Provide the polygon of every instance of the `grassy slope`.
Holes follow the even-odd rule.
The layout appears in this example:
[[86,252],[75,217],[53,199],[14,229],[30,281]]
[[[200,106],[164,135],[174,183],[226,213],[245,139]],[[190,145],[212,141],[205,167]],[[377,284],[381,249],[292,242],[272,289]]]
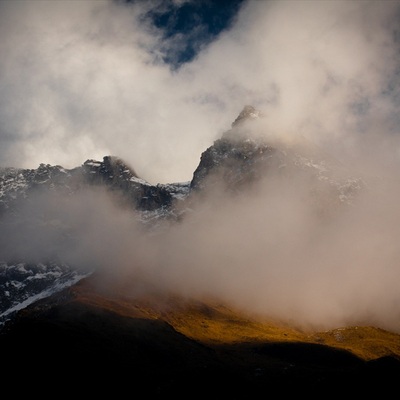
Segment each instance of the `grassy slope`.
[[110,291],[98,291],[98,287],[89,280],[81,283],[74,288],[74,294],[79,301],[112,311],[122,316],[162,320],[168,323],[177,331],[189,338],[210,346],[217,346],[229,344],[258,343],[304,343],[329,346],[336,349],[343,349],[366,361],[372,360],[386,356],[391,356],[400,359],[400,335],[386,330],[368,326],[342,327],[333,330],[321,332],[304,332],[276,321],[264,320],[249,316],[228,306],[215,301],[202,302],[194,300],[185,300],[174,295],[154,295],[143,298],[132,298],[122,294]]
[[99,289],[98,282],[89,278],[49,299],[43,299],[21,311],[14,322],[0,334],[3,382],[15,382],[20,393],[32,394],[36,389],[43,398],[43,389],[55,381],[64,395],[88,394],[92,397],[99,395],[119,398],[140,393],[148,398],[163,398],[168,395],[178,398],[212,398],[249,399],[274,395],[278,390],[281,396],[306,394],[308,398],[321,397],[321,391],[340,396],[344,393],[369,394],[378,389],[380,395],[390,394],[397,389],[400,373],[400,335],[369,327],[359,327],[315,333],[303,332],[273,321],[264,321],[253,318],[216,301],[187,300],[175,295],[146,292],[146,296],[128,297],[120,286],[114,287],[107,281],[107,288]]

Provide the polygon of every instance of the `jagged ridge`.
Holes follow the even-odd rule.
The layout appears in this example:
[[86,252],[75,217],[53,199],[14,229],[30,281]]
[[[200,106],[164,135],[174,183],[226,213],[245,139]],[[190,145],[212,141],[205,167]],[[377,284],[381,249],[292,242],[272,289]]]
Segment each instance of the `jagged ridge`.
[[[245,106],[228,130],[207,149],[202,153],[199,164],[190,182],[151,185],[136,174],[135,170],[118,157],[106,156],[100,161],[89,159],[80,166],[72,169],[42,164],[36,169],[4,168],[0,170],[0,215],[17,214],[21,204],[29,202],[32,195],[38,192],[51,194],[55,192],[67,196],[73,196],[86,187],[101,187],[114,194],[129,208],[136,212],[138,219],[156,230],[160,220],[175,222],[184,219],[187,206],[193,207],[192,199],[204,192],[211,193],[215,190],[226,190],[231,193],[242,193],[263,180],[267,179],[269,174],[279,174],[280,178],[290,180],[294,175],[303,174],[313,183],[310,198],[314,201],[317,210],[333,209],[337,206],[351,204],[353,198],[364,187],[362,180],[356,177],[339,178],[335,176],[335,163],[321,156],[318,149],[307,146],[291,146],[277,142],[271,143],[262,136],[253,134],[252,122],[264,118],[263,114],[251,106]],[[34,290],[22,291],[22,285],[17,297],[13,300],[9,290],[5,287],[2,302],[14,307],[30,298],[35,298],[40,292],[40,286],[24,285]],[[10,276],[19,264],[25,269],[32,264],[30,260],[0,260],[4,276]],[[47,260],[43,260],[41,267],[52,264]],[[13,285],[21,285],[22,281],[14,280]],[[68,272],[77,267],[67,266]],[[39,264],[34,264],[35,268],[39,270]],[[51,272],[50,266],[47,272]]]

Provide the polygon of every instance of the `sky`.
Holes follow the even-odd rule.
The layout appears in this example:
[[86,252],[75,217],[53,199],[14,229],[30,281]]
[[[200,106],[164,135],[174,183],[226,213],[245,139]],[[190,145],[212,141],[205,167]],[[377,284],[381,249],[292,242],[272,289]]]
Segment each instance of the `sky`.
[[347,133],[371,131],[377,128],[389,133],[397,130],[399,93],[398,18],[399,2],[395,1],[223,1],[71,1],[0,1],[0,165],[34,169],[42,163],[74,168],[88,159],[102,159],[106,154],[121,157],[143,178],[154,184],[190,180],[204,150],[226,130],[247,103],[267,113],[272,127],[283,134],[306,135],[321,143],[339,138],[349,146],[354,139]]
[[91,158],[100,160],[108,154],[123,158],[144,178],[153,183],[190,180],[201,154],[240,111],[241,104],[227,114],[225,102],[213,93],[211,81],[204,87],[210,73],[202,73],[186,68],[235,22],[241,1],[106,1],[23,0],[19,1],[0,1],[0,21],[2,42],[0,46],[0,122],[0,165],[35,169],[40,163],[58,164],[71,169]]
[[[291,144],[304,139],[341,163],[351,175],[364,178],[368,188],[352,207],[321,222],[303,199],[308,189],[300,179],[287,187],[275,179],[263,183],[257,190],[234,199],[222,195],[196,205],[198,212],[156,236],[144,237],[139,227],[106,197],[96,193],[82,194],[75,203],[63,198],[54,202],[39,198],[24,210],[27,222],[34,215],[48,215],[48,225],[24,225],[2,231],[0,238],[29,258],[59,253],[73,264],[98,265],[120,275],[144,276],[155,284],[190,295],[217,295],[242,307],[322,329],[354,324],[370,324],[400,332],[399,254],[400,215],[398,210],[400,153],[399,105],[400,39],[400,1],[320,1],[316,0],[216,2],[164,1],[0,1],[0,165],[35,169],[40,163],[58,164],[71,169],[86,161],[113,154],[125,160],[141,177],[153,184],[190,181],[204,151],[229,128],[244,106],[249,104],[262,111],[261,136]],[[52,227],[58,225],[75,233],[67,242],[63,231],[55,235]]]

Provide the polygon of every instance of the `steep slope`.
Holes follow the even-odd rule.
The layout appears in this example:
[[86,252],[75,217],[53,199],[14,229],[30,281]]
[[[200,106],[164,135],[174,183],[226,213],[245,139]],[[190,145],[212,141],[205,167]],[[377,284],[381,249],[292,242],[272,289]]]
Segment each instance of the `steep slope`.
[[189,192],[189,182],[164,185],[152,185],[137,176],[136,172],[119,158],[112,156],[104,156],[103,161],[87,160],[80,166],[73,169],[66,169],[58,165],[54,166],[42,164],[36,169],[0,168],[0,325],[18,310],[35,301],[74,284],[91,271],[81,269],[79,265],[70,265],[59,258],[59,254],[37,260],[37,257],[26,258],[9,250],[10,244],[8,232],[21,233],[20,247],[29,247],[28,243],[24,245],[23,232],[31,231],[31,235],[38,235],[41,228],[46,225],[50,237],[60,237],[60,241],[65,241],[70,235],[67,228],[60,221],[54,220],[46,210],[48,199],[57,204],[60,198],[73,199],[86,190],[99,188],[105,190],[117,204],[132,212],[132,217],[151,227],[156,227],[158,220],[177,219],[178,215],[174,211],[174,202],[181,202]]
[[58,165],[54,166],[42,164],[36,169],[0,168],[0,212],[4,214],[6,210],[15,212],[22,201],[29,201],[30,196],[40,191],[45,192],[58,192],[66,196],[71,196],[88,186],[103,186],[108,190],[123,197],[132,208],[142,211],[151,211],[168,208],[171,204],[173,197],[169,191],[162,185],[152,185],[137,176],[134,170],[116,156],[104,156],[103,161],[89,160],[85,161],[82,165],[73,169],[66,169]]
[[253,186],[260,184],[260,181],[277,177],[281,181],[290,184],[301,182],[309,187],[310,195],[316,200],[316,206],[322,209],[333,208],[341,204],[351,204],[353,197],[365,188],[365,184],[361,178],[349,174],[341,163],[303,137],[288,142],[283,139],[269,137],[262,124],[263,114],[251,106],[245,106],[232,125],[231,129],[227,131],[207,149],[202,153],[199,165],[194,172],[190,187],[192,191],[197,192],[204,190],[212,191],[223,186],[231,193],[247,190]]
[[[122,292],[115,287],[102,287],[101,277],[92,276],[81,281],[75,286],[34,304],[19,313],[18,317],[0,333],[0,345],[7,350],[3,362],[7,367],[5,376],[13,376],[16,368],[41,361],[50,368],[29,371],[25,378],[32,382],[45,375],[47,379],[71,376],[81,379],[81,390],[97,393],[106,392],[120,395],[126,389],[145,390],[147,395],[173,395],[179,398],[195,395],[229,396],[233,398],[246,398],[279,389],[281,394],[320,394],[319,390],[327,389],[336,394],[355,389],[361,394],[377,388],[384,394],[396,387],[400,369],[400,336],[365,326],[341,331],[342,339],[323,344],[323,338],[336,337],[337,332],[313,333],[301,332],[273,321],[265,321],[249,316],[216,301],[203,301],[181,298],[168,293],[155,293],[132,298],[125,288]],[[74,392],[75,388],[65,383],[62,390]],[[349,339],[355,331],[362,340]],[[89,380],[88,374],[94,376],[96,380]]]
[[89,274],[81,272],[68,265],[60,263],[40,263],[36,264],[22,263],[0,263],[0,326],[6,320],[11,317],[13,313],[40,299],[48,296],[74,284]]

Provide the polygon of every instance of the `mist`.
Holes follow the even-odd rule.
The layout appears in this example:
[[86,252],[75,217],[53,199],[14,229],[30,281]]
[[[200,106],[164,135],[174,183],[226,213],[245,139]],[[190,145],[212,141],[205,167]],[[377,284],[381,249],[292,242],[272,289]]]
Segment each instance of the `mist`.
[[[245,310],[290,322],[302,328],[328,329],[352,325],[372,325],[400,333],[399,255],[400,213],[397,203],[400,192],[398,175],[400,151],[398,74],[400,65],[398,26],[400,1],[245,1],[232,27],[199,52],[194,60],[173,71],[160,57],[166,39],[142,17],[153,2],[130,3],[94,1],[66,2],[4,2],[0,2],[0,165],[34,168],[40,163],[60,164],[67,168],[111,154],[126,160],[145,179],[152,183],[190,181],[203,151],[227,130],[245,104],[251,104],[266,115],[255,129],[257,137],[296,147],[299,141],[308,141],[339,162],[350,176],[361,177],[367,185],[350,207],[328,210],[328,217],[322,219],[315,211],[307,180],[296,174],[287,182],[272,174],[244,193],[232,196],[222,191],[205,194],[179,224],[168,225],[149,235],[138,221],[135,212],[119,209],[105,193],[89,192],[77,199],[41,198],[26,207],[18,228],[7,222],[2,231],[4,258],[18,256],[36,260],[56,254],[70,264],[97,268],[117,277],[146,280],[156,287],[189,296],[220,298]],[[32,219],[46,211],[45,224]]]
[[[291,170],[285,175],[281,170],[268,170],[262,180],[237,194],[225,190],[222,181],[219,189],[213,187],[193,198],[191,205],[191,211],[182,222],[152,238],[146,262],[154,282],[189,297],[217,298],[248,312],[290,323],[302,329],[323,330],[347,326],[375,326],[399,333],[400,301],[397,282],[400,276],[398,239],[400,232],[400,214],[397,203],[400,190],[396,166],[391,170],[383,163],[375,165],[373,175],[360,175],[359,164],[354,164],[351,159],[342,159],[337,168],[332,170],[331,180],[341,180],[345,169],[348,177],[362,177],[365,185],[348,204],[338,203],[327,182],[311,179],[301,171]],[[302,151],[299,144],[275,139],[271,142],[275,147]]]
[[[398,286],[400,275],[398,238],[400,234],[400,212],[397,201],[400,191],[396,167],[389,171],[387,164],[376,164],[373,175],[363,174],[364,185],[349,203],[341,203],[324,180],[313,179],[301,170],[268,169],[262,178],[236,192],[227,189],[220,175],[220,183],[191,194],[186,203],[181,204],[185,213],[180,221],[160,221],[156,227],[142,223],[138,212],[121,204],[114,194],[98,188],[88,188],[72,196],[64,197],[51,192],[34,194],[20,210],[17,220],[11,215],[1,219],[0,244],[2,260],[33,262],[60,261],[84,271],[100,273],[100,282],[108,288],[115,287],[126,295],[134,297],[158,292],[178,294],[189,299],[217,300],[256,316],[271,318],[305,330],[324,330],[347,326],[374,326],[400,333],[400,301]],[[261,134],[265,128],[264,121],[252,122],[247,132],[254,140],[266,140],[277,149],[301,151],[304,143]],[[359,171],[350,160],[341,160],[331,171],[330,180],[342,180],[344,171],[351,178],[360,178]],[[331,155],[328,149],[319,149],[323,155]]]

